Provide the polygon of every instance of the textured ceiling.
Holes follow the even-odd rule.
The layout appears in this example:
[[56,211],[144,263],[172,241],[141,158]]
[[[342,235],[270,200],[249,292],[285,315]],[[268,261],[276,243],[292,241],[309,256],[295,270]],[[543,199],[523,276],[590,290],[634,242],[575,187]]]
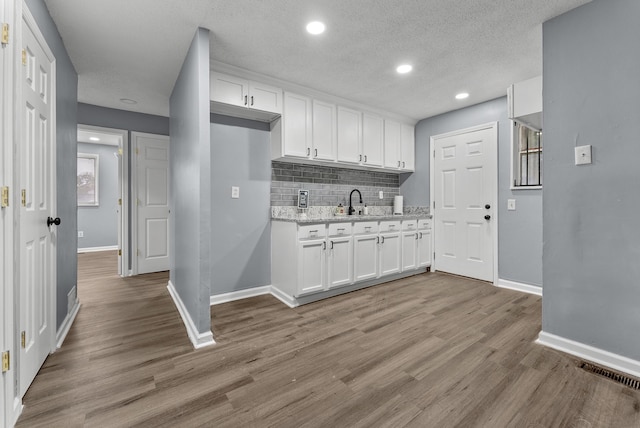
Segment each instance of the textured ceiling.
[[[190,42],[198,26],[211,29],[211,59],[332,94],[417,120],[505,95],[507,85],[542,74],[542,22],[583,4],[589,0],[190,0],[45,0],[79,76],[78,98],[80,102],[121,109],[168,116],[170,95]],[[311,36],[304,31],[309,20],[323,20],[328,28],[321,36]],[[397,75],[394,67],[405,62],[414,65],[414,70],[406,75]],[[464,101],[455,100],[454,95],[464,90],[472,95]],[[137,100],[137,105],[122,104],[121,97]]]

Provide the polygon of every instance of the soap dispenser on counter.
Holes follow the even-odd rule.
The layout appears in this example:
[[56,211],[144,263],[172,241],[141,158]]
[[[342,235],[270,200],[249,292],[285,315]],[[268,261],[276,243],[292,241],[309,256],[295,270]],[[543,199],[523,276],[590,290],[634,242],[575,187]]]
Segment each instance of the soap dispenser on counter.
[[345,215],[345,210],[344,206],[340,203],[339,204],[335,210],[335,215],[337,216],[341,216]]

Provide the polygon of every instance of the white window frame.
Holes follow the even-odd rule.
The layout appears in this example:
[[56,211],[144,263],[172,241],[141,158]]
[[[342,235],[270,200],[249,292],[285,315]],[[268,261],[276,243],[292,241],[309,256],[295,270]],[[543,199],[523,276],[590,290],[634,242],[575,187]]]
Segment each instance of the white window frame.
[[84,159],[93,160],[93,164],[94,168],[93,170],[94,178],[94,202],[82,202],[78,201],[77,204],[78,207],[97,207],[100,205],[99,202],[99,154],[82,153],[78,153],[77,156],[78,159]]
[[[511,150],[511,159],[510,190],[539,190],[543,188],[543,185],[519,185],[519,179],[521,176],[520,168],[519,147],[519,142],[518,133],[515,131],[519,128],[516,125],[524,126],[530,129],[541,132],[542,131],[515,120],[510,120]],[[540,148],[540,162],[543,159],[544,147],[541,139]],[[542,169],[540,172],[542,183]]]

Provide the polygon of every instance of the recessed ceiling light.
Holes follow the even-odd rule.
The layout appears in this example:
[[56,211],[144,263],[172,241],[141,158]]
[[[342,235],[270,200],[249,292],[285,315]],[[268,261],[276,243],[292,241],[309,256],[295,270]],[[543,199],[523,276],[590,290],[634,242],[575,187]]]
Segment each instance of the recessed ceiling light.
[[89,140],[92,141],[100,141],[100,138],[96,137],[90,137]]
[[456,95],[455,98],[459,100],[465,99],[469,97],[469,93],[464,92]]
[[412,71],[412,66],[408,64],[404,64],[397,67],[396,70],[398,73],[403,74],[410,73],[408,72]]
[[325,30],[325,24],[321,22],[317,21],[314,21],[307,24],[306,29],[310,34],[317,35],[323,33]]
[[137,101],[132,99],[125,98],[121,98],[120,100],[122,103],[129,104],[134,105],[132,104],[137,104]]

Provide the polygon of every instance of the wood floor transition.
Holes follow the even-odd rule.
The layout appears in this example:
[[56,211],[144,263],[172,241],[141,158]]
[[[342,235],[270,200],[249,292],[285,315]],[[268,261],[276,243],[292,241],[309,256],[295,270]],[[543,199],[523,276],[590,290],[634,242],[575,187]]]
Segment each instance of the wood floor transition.
[[576,359],[533,343],[541,327],[541,300],[537,296],[496,288],[486,283],[438,273],[424,274],[291,309],[267,295],[211,307],[212,328],[217,345],[194,351],[166,288],[168,273],[158,273],[124,279],[117,277],[115,252],[79,254],[78,294],[83,306],[61,349],[48,358],[23,400],[25,407],[17,427],[143,426],[282,427],[640,427],[640,392],[578,369]]

